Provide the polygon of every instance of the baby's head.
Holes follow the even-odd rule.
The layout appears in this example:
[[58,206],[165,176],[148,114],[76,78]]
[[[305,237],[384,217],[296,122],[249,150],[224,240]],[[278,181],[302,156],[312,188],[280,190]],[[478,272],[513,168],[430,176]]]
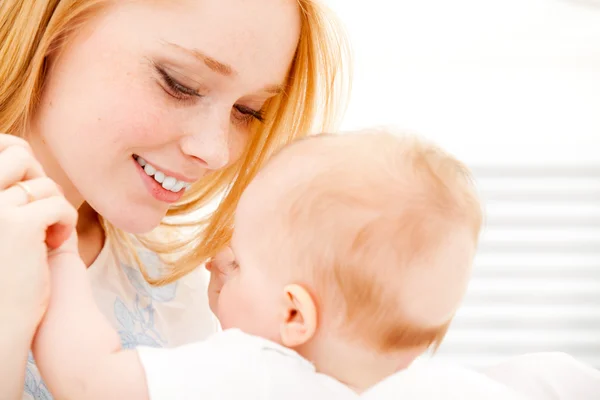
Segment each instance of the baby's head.
[[231,250],[217,256],[214,263],[223,274],[224,285],[212,305],[224,328],[240,328],[248,333],[264,337],[294,349],[314,362],[318,368],[335,376],[335,359],[361,363],[378,362],[380,356],[387,360],[388,374],[427,349],[439,345],[465,293],[481,225],[481,208],[468,170],[459,162],[435,146],[410,136],[398,136],[384,132],[364,132],[342,135],[321,135],[299,141],[285,148],[271,160],[244,192],[236,212]]

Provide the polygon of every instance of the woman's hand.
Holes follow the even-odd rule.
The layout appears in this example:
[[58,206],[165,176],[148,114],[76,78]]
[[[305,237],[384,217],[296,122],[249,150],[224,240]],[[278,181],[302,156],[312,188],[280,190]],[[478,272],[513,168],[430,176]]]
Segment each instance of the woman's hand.
[[77,212],[68,202],[57,185],[45,175],[43,169],[34,156],[27,142],[14,136],[0,134],[0,277],[0,319],[4,327],[13,327],[32,334],[43,316],[48,303],[49,295],[48,250],[60,247],[71,235],[74,230],[77,218]]

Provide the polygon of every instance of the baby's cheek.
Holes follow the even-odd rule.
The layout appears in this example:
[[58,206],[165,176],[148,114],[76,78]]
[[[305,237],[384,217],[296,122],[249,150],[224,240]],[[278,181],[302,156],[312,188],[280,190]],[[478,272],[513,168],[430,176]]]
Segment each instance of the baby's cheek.
[[218,305],[216,314],[223,329],[227,329],[239,327],[237,317],[242,311],[239,304],[236,293],[235,288],[231,287],[232,285],[225,283],[222,287],[217,302]]

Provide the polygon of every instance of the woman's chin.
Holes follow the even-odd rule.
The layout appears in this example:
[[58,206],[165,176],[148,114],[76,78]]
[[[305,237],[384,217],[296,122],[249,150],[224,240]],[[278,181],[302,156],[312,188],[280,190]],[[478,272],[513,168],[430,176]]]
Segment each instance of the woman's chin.
[[127,233],[139,235],[146,234],[158,227],[166,214],[166,210],[160,212],[156,210],[141,210],[139,209],[133,212],[125,212],[125,210],[109,213],[109,212],[102,214],[109,223],[116,228],[121,230]]

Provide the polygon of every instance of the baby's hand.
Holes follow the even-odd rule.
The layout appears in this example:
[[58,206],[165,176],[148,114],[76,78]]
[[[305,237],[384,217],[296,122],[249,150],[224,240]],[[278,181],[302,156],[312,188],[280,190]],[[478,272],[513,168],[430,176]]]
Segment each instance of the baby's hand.
[[[80,269],[86,269],[85,265],[80,256],[78,250],[78,239],[75,229],[73,232],[63,244],[57,248],[48,252],[48,266],[51,277],[66,276],[71,276],[74,272]],[[54,279],[52,284],[52,285],[56,285]]]
[[73,230],[69,238],[65,241],[57,248],[48,252],[48,257],[49,261],[55,256],[59,254],[66,253],[70,253],[79,256],[78,249],[78,239],[77,235],[76,230]]

